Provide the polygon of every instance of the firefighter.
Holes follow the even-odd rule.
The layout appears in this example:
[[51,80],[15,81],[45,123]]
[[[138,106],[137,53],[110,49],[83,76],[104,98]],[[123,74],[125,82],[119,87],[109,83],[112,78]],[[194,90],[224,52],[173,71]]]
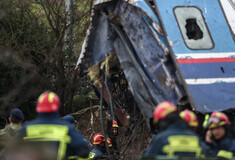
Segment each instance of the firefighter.
[[29,122],[25,125],[23,127],[19,132],[16,137],[19,140],[26,142],[31,142],[32,144],[39,143],[43,146],[53,148],[56,152],[56,160],[73,159],[83,159],[81,160],[87,159],[90,151],[90,148],[88,143],[82,135],[78,132],[76,130],[72,125],[67,123],[60,119],[59,113],[58,111],[60,106],[60,102],[59,98],[55,93],[51,92],[45,92],[40,95],[37,101],[37,105],[36,110],[39,116],[34,120]]
[[112,142],[112,147],[115,153],[115,154],[119,154],[117,143],[118,130],[119,126],[118,127],[117,121],[113,120],[112,127],[112,132],[110,137]]
[[215,111],[215,112],[212,113],[208,121],[208,127],[207,125],[208,130],[206,134],[206,141],[211,147],[213,151],[213,155],[224,159],[231,159],[235,154],[235,140],[231,139],[228,133],[228,128],[230,124],[230,122],[226,114],[223,114],[225,113]]
[[[111,149],[112,147],[112,143],[110,138],[107,138],[108,147]],[[110,152],[112,152],[111,150]]]
[[0,148],[3,149],[10,141],[21,128],[22,125],[24,120],[24,116],[23,112],[19,109],[17,108],[15,108],[10,111],[10,117],[8,118],[10,123],[9,125],[6,125],[4,129],[0,130]]
[[106,151],[105,143],[105,139],[104,134],[100,133],[98,133],[94,135],[93,140],[94,149],[90,152],[89,157],[91,159],[96,159],[105,155]]
[[175,155],[191,157],[200,157],[202,156],[202,152],[204,149],[201,144],[202,142],[198,136],[192,131],[190,129],[187,123],[181,118],[177,112],[177,108],[171,103],[166,101],[161,103],[155,108],[153,115],[153,119],[154,123],[160,131],[154,138],[148,149],[145,151],[144,156],[151,156],[162,155],[173,156]]
[[118,147],[116,141],[117,143],[118,130],[119,126],[116,120],[113,120],[109,115],[107,118],[107,132],[105,136],[109,138],[106,139],[110,139],[112,143],[112,148],[111,146],[113,153],[113,155],[118,156],[119,156],[119,154]]
[[[113,149],[112,143],[110,138],[107,138],[107,141],[110,153],[110,159],[115,160],[119,159],[115,156]],[[106,151],[106,153],[107,153],[107,152]]]
[[187,109],[183,111],[179,114],[182,119],[186,121],[193,131],[196,132],[198,126],[198,122],[197,117],[195,113]]
[[119,127],[116,121],[114,119],[113,121],[112,128],[113,136],[118,136],[118,127]]

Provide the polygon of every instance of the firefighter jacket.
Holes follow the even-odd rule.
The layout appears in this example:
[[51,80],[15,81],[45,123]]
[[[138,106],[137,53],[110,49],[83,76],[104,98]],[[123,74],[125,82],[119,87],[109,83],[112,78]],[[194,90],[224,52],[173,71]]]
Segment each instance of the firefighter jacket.
[[99,157],[104,156],[106,152],[106,148],[105,147],[95,146],[93,150],[90,152],[89,157],[91,159],[95,159]]
[[171,156],[176,155],[188,157],[202,157],[203,153],[205,154],[209,148],[210,147],[206,147],[206,144],[201,141],[197,134],[190,130],[187,124],[185,123],[174,123],[170,125],[164,130],[165,131],[160,132],[155,136],[148,149],[144,152],[143,156],[147,156],[166,155]]
[[210,146],[213,151],[213,156],[215,156],[226,159],[231,159],[234,155],[235,157],[235,140],[232,139],[227,136],[226,137],[219,141],[215,141],[211,144],[210,145]]
[[4,129],[0,130],[0,149],[2,150],[11,140],[15,135],[21,128],[21,125],[16,124],[12,123],[14,124],[6,125],[6,127]]
[[72,159],[83,160],[87,159],[90,151],[89,143],[87,141],[75,128],[75,127],[68,123],[62,120],[60,120],[59,113],[57,112],[53,112],[49,113],[39,113],[37,119],[27,123],[22,128],[18,133],[15,138],[18,140],[28,141],[33,143],[38,142],[45,144],[45,146],[53,146],[56,152],[57,160]]

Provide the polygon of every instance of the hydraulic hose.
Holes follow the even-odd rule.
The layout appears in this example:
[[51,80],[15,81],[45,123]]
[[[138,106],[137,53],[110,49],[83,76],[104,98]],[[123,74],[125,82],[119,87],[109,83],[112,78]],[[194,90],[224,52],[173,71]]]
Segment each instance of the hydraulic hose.
[[101,71],[102,81],[101,89],[100,100],[100,120],[103,134],[105,135],[105,144],[108,154],[108,155],[111,160],[111,157],[109,147],[107,141],[107,135],[104,128],[103,115],[103,99],[104,85],[105,73],[104,75],[105,69],[105,65]]

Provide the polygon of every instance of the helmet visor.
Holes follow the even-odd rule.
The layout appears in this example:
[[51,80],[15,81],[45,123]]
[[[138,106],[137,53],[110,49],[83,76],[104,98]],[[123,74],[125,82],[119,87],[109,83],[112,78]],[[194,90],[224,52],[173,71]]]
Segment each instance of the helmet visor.
[[209,119],[208,124],[208,128],[211,128],[209,129],[214,128],[225,125],[225,121],[222,120],[222,121],[217,117],[212,117],[210,118]]
[[210,124],[214,123],[215,124],[219,124],[220,120],[220,119],[216,117],[213,117],[209,118],[208,124],[209,123]]

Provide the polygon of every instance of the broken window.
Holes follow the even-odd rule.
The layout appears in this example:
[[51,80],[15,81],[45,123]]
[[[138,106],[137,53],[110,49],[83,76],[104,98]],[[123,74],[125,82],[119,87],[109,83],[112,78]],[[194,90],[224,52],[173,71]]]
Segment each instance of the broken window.
[[174,10],[175,16],[185,43],[188,48],[193,49],[209,49],[213,48],[214,45],[211,37],[205,22],[204,18],[200,9],[195,7],[176,7]]
[[188,39],[192,39],[196,40],[204,38],[203,37],[203,33],[197,23],[195,18],[188,18],[190,19],[186,19],[186,26],[185,24],[186,30],[186,34],[188,38]]

